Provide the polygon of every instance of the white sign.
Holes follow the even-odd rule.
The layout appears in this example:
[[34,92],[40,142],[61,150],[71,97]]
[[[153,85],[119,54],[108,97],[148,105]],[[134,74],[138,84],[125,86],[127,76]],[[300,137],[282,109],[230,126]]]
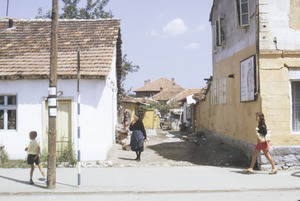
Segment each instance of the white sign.
[[56,87],[49,87],[48,90],[48,94],[50,95],[54,95],[54,97],[57,93],[56,90],[57,92]]
[[57,116],[57,108],[49,108],[49,115],[52,116]]
[[48,106],[56,106],[57,100],[56,98],[48,98]]
[[241,82],[240,86],[241,88],[241,96],[240,98],[241,102],[254,101],[255,99],[255,91],[256,93],[255,84],[255,57],[253,56],[250,57],[240,62]]

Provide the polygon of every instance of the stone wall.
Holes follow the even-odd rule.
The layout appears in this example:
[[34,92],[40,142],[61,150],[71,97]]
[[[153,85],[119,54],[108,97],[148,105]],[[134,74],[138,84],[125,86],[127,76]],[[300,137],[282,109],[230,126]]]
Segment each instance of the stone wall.
[[[290,169],[300,169],[300,146],[271,146],[270,153],[271,157],[272,157],[277,168],[285,170]],[[207,138],[215,140],[220,141],[231,146],[243,151],[247,157],[249,161],[249,165],[254,150],[256,145],[237,140],[221,135],[215,133],[211,131],[206,129],[204,132]],[[258,155],[257,160],[257,162],[260,169],[261,170],[265,171],[266,170],[271,170],[271,165],[262,152]]]

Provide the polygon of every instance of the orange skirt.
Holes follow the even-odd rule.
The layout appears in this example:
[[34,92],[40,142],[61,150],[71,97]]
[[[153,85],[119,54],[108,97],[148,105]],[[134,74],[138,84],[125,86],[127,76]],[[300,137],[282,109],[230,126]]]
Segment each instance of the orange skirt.
[[257,142],[256,149],[259,150],[269,150],[270,148],[269,143],[267,142],[262,143],[257,140]]

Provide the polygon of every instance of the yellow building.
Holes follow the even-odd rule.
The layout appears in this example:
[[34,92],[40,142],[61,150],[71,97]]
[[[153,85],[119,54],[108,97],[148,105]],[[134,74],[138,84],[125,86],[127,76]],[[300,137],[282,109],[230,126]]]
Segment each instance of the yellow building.
[[[256,1],[240,0],[214,0],[210,18],[213,35],[213,76],[209,83],[206,98],[197,104],[197,130],[205,132],[207,136],[214,137],[243,150],[250,159],[256,142],[255,129],[257,125],[255,117],[256,111],[265,113],[266,123],[272,136],[272,147],[270,153],[274,160],[277,167],[284,169],[300,167],[299,157],[300,147],[300,50],[300,5],[298,0],[260,0]],[[268,168],[270,163],[262,156],[257,159],[261,168]]]

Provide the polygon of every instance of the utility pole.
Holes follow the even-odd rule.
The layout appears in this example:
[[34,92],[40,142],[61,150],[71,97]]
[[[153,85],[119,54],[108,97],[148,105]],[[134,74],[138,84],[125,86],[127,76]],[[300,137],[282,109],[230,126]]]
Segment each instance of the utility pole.
[[48,140],[48,152],[47,175],[47,189],[54,189],[56,186],[56,126],[57,104],[57,87],[56,89],[57,83],[57,53],[58,49],[57,45],[58,35],[58,0],[52,0],[52,12],[51,33],[51,37],[50,60],[50,75],[48,95],[48,112],[49,116],[48,117],[49,121]]
[[9,4],[9,0],[7,0],[7,6],[6,13],[6,17],[8,17]]

